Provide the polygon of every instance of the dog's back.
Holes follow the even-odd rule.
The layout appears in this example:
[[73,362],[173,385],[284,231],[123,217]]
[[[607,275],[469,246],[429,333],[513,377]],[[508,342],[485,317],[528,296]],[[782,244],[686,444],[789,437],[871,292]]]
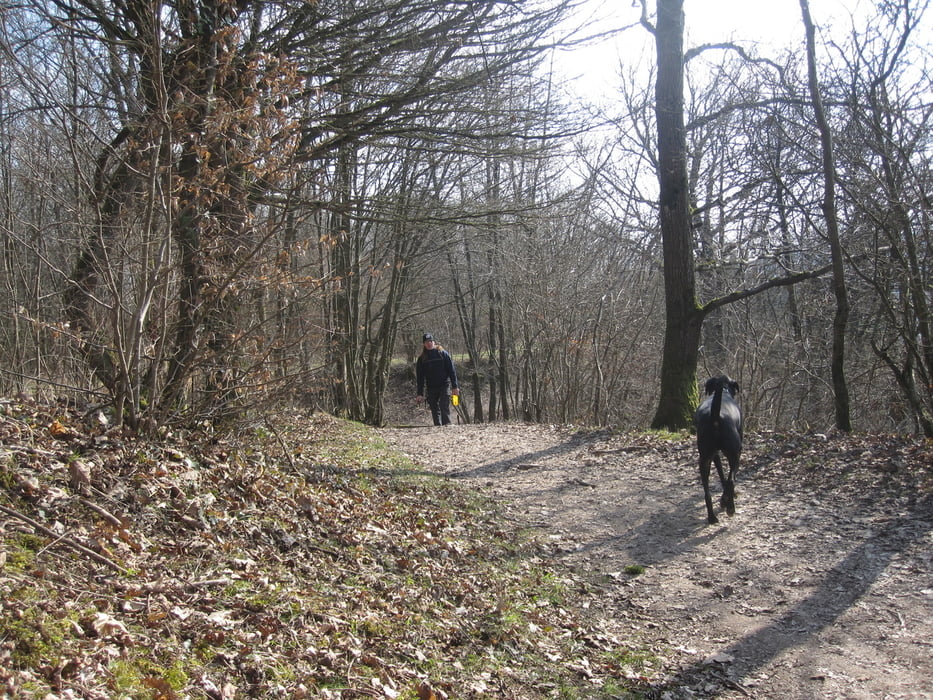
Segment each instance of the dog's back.
[[733,396],[738,392],[738,383],[724,375],[709,379],[706,383],[706,390],[709,395],[698,407],[695,416],[698,448],[701,456],[708,456],[718,450],[727,455],[732,454],[736,456],[742,452],[742,414]]

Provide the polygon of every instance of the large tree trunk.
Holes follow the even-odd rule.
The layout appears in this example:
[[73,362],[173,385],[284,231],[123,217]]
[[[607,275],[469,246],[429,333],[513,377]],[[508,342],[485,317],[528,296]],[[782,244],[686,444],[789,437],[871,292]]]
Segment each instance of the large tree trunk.
[[703,314],[696,300],[694,265],[694,245],[689,218],[683,95],[684,66],[683,55],[684,17],[682,0],[658,0],[658,14],[655,32],[658,67],[656,83],[656,112],[658,139],[658,175],[660,190],[660,224],[663,246],[666,313],[666,324],[661,373],[661,392],[658,408],[652,423],[652,428],[677,430],[690,427],[697,398],[696,370]]

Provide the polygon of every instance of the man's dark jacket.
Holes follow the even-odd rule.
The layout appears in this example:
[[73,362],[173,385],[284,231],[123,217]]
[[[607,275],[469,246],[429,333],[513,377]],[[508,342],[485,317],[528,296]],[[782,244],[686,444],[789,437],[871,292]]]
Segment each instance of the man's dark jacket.
[[423,395],[425,386],[436,389],[446,387],[448,379],[453,389],[458,388],[458,381],[451,357],[446,350],[436,348],[423,351],[416,364],[417,384],[417,395]]

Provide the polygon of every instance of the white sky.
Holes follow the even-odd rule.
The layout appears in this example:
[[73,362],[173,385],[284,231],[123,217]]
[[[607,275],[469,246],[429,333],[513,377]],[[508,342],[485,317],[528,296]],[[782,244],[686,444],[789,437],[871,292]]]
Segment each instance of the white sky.
[[[778,54],[783,49],[794,45],[803,46],[804,36],[799,0],[685,0],[685,48],[704,44],[731,40],[744,45],[758,44],[759,54]],[[629,61],[654,61],[654,49],[647,32],[638,26],[616,37],[602,41],[595,45],[562,54],[557,59],[565,74],[573,76],[581,95],[597,100],[614,92],[619,57]],[[611,29],[624,27],[637,23],[640,15],[640,3],[634,0],[589,0],[584,11],[600,19],[596,26]],[[851,17],[868,0],[810,0],[810,9],[815,25],[821,30],[836,23],[848,28]],[[656,0],[649,0],[649,10],[654,11]]]

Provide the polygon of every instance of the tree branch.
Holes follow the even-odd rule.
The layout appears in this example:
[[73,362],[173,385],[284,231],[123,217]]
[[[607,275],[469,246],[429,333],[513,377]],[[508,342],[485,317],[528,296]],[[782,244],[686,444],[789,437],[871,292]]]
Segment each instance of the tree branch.
[[784,68],[770,59],[753,57],[742,46],[729,42],[722,42],[711,44],[704,44],[687,50],[684,54],[684,65],[707,50],[719,50],[734,51],[744,60],[750,63],[762,63],[775,69],[781,77],[783,82],[784,76]]
[[653,35],[655,34],[656,30],[655,26],[651,22],[649,18],[647,4],[646,0],[641,0],[641,7],[642,9],[640,19],[640,24]]
[[700,312],[705,316],[714,310],[740,300],[754,296],[765,291],[776,287],[791,286],[805,280],[821,277],[832,270],[832,265],[828,264],[814,270],[796,273],[784,277],[771,279],[755,287],[733,292],[725,296],[714,299],[701,306]]

